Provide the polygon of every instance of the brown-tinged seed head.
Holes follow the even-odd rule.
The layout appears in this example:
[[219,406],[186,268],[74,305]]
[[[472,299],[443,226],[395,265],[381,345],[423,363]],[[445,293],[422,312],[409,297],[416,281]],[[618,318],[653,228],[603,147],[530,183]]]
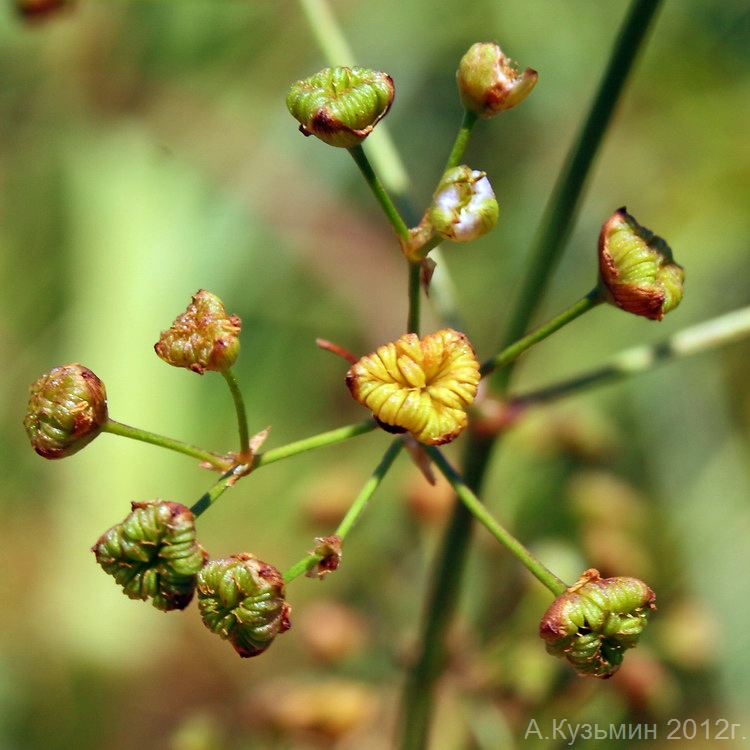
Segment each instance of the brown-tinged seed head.
[[80,450],[98,436],[108,419],[107,397],[104,383],[89,369],[76,363],[54,368],[39,378],[30,388],[30,397],[24,421],[24,425],[32,446],[37,453],[47,459],[58,459],[72,455]]
[[207,628],[229,642],[241,657],[247,658],[257,656],[266,650],[277,636],[290,628],[291,606],[286,602],[283,577],[277,569],[248,553],[240,553],[226,558],[210,561],[199,573],[197,582],[198,604],[203,621]]
[[623,660],[625,651],[636,646],[655,604],[655,593],[642,581],[629,577],[602,578],[594,568],[584,572],[579,580],[564,593],[556,598],[545,613],[540,623],[539,633],[549,653],[567,660],[580,675],[608,679],[618,670]]
[[313,135],[328,144],[336,147],[351,148],[361,143],[390,109],[395,93],[393,81],[386,73],[358,67],[351,68],[340,66],[324,69],[306,79],[298,81],[291,86],[286,99],[288,110],[300,123],[300,130],[305,136]]
[[619,208],[602,226],[599,239],[599,288],[607,302],[628,312],[654,320],[660,320],[681,302],[684,291],[684,269],[674,261],[671,249],[663,239],[638,223],[624,208]]
[[241,322],[237,315],[228,315],[222,302],[217,296],[204,290],[200,290],[192,297],[192,301],[184,313],[177,317],[170,328],[162,333],[154,348],[158,356],[164,361],[173,366],[186,368],[201,375],[208,370],[222,372],[232,368],[239,354]]
[[460,97],[464,107],[481,118],[488,119],[515,106],[528,96],[536,84],[538,76],[537,72],[529,68],[520,74],[513,63],[495,42],[474,43],[461,59],[457,73],[457,81]]
[[132,599],[150,600],[155,608],[166,611],[185,608],[193,598],[197,574],[207,560],[207,554],[197,541],[192,510],[181,504],[157,500],[132,503],[132,512],[121,522],[103,534],[92,549],[100,566],[122,587],[125,594]]

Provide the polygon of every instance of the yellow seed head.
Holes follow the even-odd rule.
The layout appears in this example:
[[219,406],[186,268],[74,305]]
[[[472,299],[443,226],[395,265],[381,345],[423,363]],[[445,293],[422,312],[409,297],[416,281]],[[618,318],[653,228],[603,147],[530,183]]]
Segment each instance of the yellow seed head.
[[409,432],[417,441],[430,445],[439,445],[452,441],[461,433],[468,423],[466,409],[474,402],[480,377],[479,366],[472,347],[465,335],[450,329],[444,329],[420,339],[415,333],[410,333],[362,358],[349,369],[346,381],[353,396],[357,401],[371,410],[376,418],[385,428],[395,432]]

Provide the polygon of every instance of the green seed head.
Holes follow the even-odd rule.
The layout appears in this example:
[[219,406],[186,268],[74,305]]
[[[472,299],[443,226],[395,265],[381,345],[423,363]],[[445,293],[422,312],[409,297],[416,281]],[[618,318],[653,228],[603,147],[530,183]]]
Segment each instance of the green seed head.
[[97,437],[108,418],[108,412],[106,392],[103,382],[88,368],[76,363],[54,368],[36,381],[30,388],[30,397],[24,423],[31,445],[38,454],[49,459],[58,459],[73,455]]
[[491,186],[484,172],[473,170],[467,166],[459,166],[445,172],[434,195],[429,212],[429,220],[435,231],[444,239],[457,242],[469,242],[489,232],[496,225],[499,215],[499,207]]
[[475,43],[461,59],[457,73],[457,82],[461,101],[464,107],[481,118],[488,119],[515,106],[528,96],[536,84],[538,77],[537,72],[529,68],[520,74],[510,59],[504,55],[500,47],[495,43]]
[[269,647],[277,635],[289,629],[291,608],[284,598],[284,581],[278,570],[247,553],[240,553],[230,557],[211,561],[201,571],[198,577],[198,604],[203,621],[207,628],[230,642],[239,655],[246,658],[257,656]]
[[286,99],[288,110],[300,123],[300,130],[305,136],[313,135],[328,144],[336,147],[351,148],[362,142],[389,110],[395,94],[393,80],[385,73],[363,68],[334,67],[324,69],[306,79],[298,81],[291,86]]
[[150,600],[155,608],[164,611],[186,608],[193,596],[197,574],[206,562],[207,555],[196,539],[193,513],[186,506],[176,503],[154,500],[149,502],[132,504],[132,512],[120,523],[108,530],[97,542],[92,549],[100,566],[122,587],[125,594],[132,599]]
[[222,372],[232,368],[239,354],[241,321],[236,315],[228,315],[221,300],[213,294],[204,290],[199,290],[192,298],[192,302],[184,313],[177,317],[170,328],[162,333],[154,348],[158,356],[167,363],[176,367],[183,367],[202,375],[207,370]]
[[661,320],[664,315],[679,305],[684,293],[684,269],[673,260],[672,251],[663,239],[640,224],[622,208],[612,215],[602,227],[599,240],[599,286],[606,301],[628,312],[654,320]]
[[585,572],[576,584],[554,600],[541,620],[539,631],[549,653],[567,660],[581,675],[608,679],[620,668],[626,650],[637,645],[640,635],[647,623],[651,610],[655,609],[655,594],[646,584],[636,578],[620,577],[601,579],[597,570],[592,569]]

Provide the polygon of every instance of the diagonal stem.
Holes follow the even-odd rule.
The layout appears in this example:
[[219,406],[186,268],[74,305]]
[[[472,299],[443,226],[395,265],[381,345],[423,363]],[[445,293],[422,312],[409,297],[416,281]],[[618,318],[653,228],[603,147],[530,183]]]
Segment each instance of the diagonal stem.
[[244,401],[236,376],[232,369],[220,372],[229,388],[235,409],[237,419],[240,448],[238,456],[244,462],[251,459],[248,423]]
[[190,457],[195,458],[216,469],[224,471],[230,467],[231,461],[228,457],[208,451],[199,447],[165,436],[128,425],[110,419],[102,426],[102,431],[112,434],[140,441],[181,453]]
[[548,337],[555,332],[603,302],[599,289],[594,288],[576,303],[546,323],[504,349],[498,355],[482,364],[480,371],[482,375],[487,375],[497,369],[507,365],[514,361],[532,346]]
[[[334,533],[342,542],[353,528],[363,513],[369,501],[377,489],[404,445],[403,440],[397,437],[391,444],[373,473],[360,491]],[[321,559],[321,555],[313,551],[289,568],[283,575],[285,583],[290,582],[314,567]]]
[[[570,151],[550,197],[532,249],[528,269],[501,348],[508,346],[525,333],[545,293],[575,222],[586,185],[617,104],[620,100],[639,51],[642,47],[662,0],[634,0],[621,31],[589,112]],[[500,391],[506,390],[513,369],[512,365],[497,372],[493,379]]]
[[693,355],[750,337],[750,307],[746,307],[679,331],[668,339],[658,343],[633,347],[621,352],[599,368],[559,383],[512,398],[509,404],[523,407],[546,402],[582,391],[586,388],[606,384],[647,371],[657,366],[679,358]]
[[487,510],[484,505],[472,491],[458,472],[446,459],[439,449],[432,447],[425,447],[426,451],[456,492],[458,496],[473,516],[545,586],[557,597],[568,589],[568,585],[552,573],[517,539],[500,524]]
[[394,203],[369,162],[362,145],[357,145],[348,149],[373,194],[394,230],[401,240],[405,242],[409,240],[409,230]]
[[[618,37],[607,69],[593,104],[549,201],[532,256],[531,267],[501,350],[523,336],[539,304],[570,231],[588,175],[638,52],[643,45],[661,0],[634,0],[627,18]],[[399,730],[401,750],[424,750],[428,745],[436,681],[443,668],[446,633],[455,610],[471,534],[472,517],[464,503],[457,503],[437,555],[423,618],[421,650],[408,673],[403,695]],[[466,449],[463,474],[467,486],[479,497],[496,441],[471,432]],[[505,392],[514,368],[510,365],[496,371],[492,378],[494,385]]]

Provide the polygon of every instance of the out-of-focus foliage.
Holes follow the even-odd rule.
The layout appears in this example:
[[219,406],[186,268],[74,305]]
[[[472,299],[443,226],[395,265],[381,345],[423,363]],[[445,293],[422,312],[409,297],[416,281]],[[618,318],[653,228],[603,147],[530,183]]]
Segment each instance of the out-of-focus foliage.
[[[0,636],[0,747],[32,750],[115,748],[388,748],[404,663],[412,656],[428,562],[446,513],[446,488],[430,489],[408,461],[400,462],[347,542],[341,569],[321,582],[302,579],[289,587],[293,628],[265,656],[247,663],[206,632],[194,610],[165,614],[124,597],[96,565],[89,546],[137,501],[155,497],[191,505],[211,480],[187,459],[106,435],[66,462],[44,462],[28,447],[22,425],[28,385],[52,366],[78,360],[106,382],[111,417],[223,451],[235,448],[232,406],[219,377],[195,378],[162,365],[152,344],[199,288],[211,289],[244,321],[239,365],[253,432],[271,424],[270,447],[361,418],[344,385],[346,365],[313,345],[319,335],[362,354],[403,334],[406,311],[404,267],[396,243],[347,155],[301,136],[283,101],[289,84],[327,65],[298,8],[292,1],[84,2],[48,22],[28,25],[3,6],[0,29],[0,342],[7,361],[0,382],[2,617]],[[490,509],[567,581],[594,565],[605,575],[636,575],[656,590],[658,608],[637,649],[608,683],[582,680],[546,653],[535,629],[551,597],[482,532],[477,532],[448,672],[442,686],[433,748],[529,748],[554,746],[525,733],[532,718],[547,735],[552,721],[657,724],[660,747],[672,718],[750,723],[750,615],[749,346],[741,344],[537,411],[504,440],[485,492]],[[545,308],[549,315],[587,291],[594,281],[596,239],[602,221],[622,204],[668,241],[687,274],[685,301],[661,324],[599,308],[527,355],[515,382],[523,390],[590,367],[627,345],[654,340],[750,301],[750,11],[743,0],[667,2],[619,110]],[[390,73],[397,93],[387,124],[407,165],[419,210],[428,204],[461,118],[453,73],[463,53],[475,41],[497,40],[514,60],[539,72],[539,84],[524,105],[478,128],[465,158],[489,175],[500,204],[501,223],[475,245],[445,249],[470,338],[481,358],[494,354],[547,195],[596,85],[627,3],[545,0],[394,2],[333,4],[360,63]],[[248,550],[283,570],[328,534],[379,458],[385,437],[374,433],[342,446],[276,464],[241,482],[198,522],[199,539],[214,558]]]

